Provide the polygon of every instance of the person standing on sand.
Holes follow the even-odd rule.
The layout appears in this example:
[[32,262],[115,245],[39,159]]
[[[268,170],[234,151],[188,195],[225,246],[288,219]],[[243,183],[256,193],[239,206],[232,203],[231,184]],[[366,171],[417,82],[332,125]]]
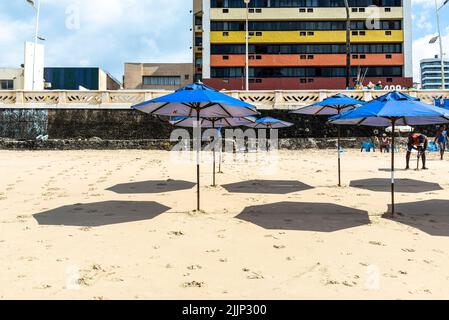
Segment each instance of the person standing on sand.
[[386,153],[390,153],[391,143],[390,139],[389,139],[385,133],[382,135],[380,147],[380,151],[382,154],[385,150]]
[[447,145],[448,137],[448,133],[446,127],[447,126],[441,126],[438,130],[434,141],[436,144],[437,142],[440,149],[441,159],[442,160],[444,160],[444,155]]
[[423,170],[427,170],[426,163],[426,152],[428,145],[428,138],[424,134],[416,133],[410,133],[409,137],[408,138],[407,150],[406,159],[406,167],[405,171],[409,169],[409,164],[412,150],[417,150],[418,152],[418,157],[422,157]]

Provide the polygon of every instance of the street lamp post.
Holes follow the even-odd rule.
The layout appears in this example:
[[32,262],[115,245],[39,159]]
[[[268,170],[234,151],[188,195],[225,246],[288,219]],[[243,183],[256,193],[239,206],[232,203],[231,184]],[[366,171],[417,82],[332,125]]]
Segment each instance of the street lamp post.
[[244,0],[244,2],[246,6],[246,24],[245,31],[246,29],[245,38],[245,55],[246,53],[245,60],[245,90],[249,92],[249,6],[250,0]]
[[[32,6],[36,9],[36,22],[35,33],[33,53],[33,60],[32,81],[32,90],[35,90],[35,79],[36,73],[35,75],[36,59],[36,52],[39,36],[39,26],[40,10],[41,0],[25,0]],[[37,5],[36,6],[35,1],[37,1]]]
[[444,56],[443,51],[443,44],[441,31],[440,20],[440,11],[448,2],[449,4],[449,0],[445,0],[443,4],[439,7],[438,6],[437,0],[435,0],[435,7],[436,13],[437,25],[439,41],[440,50],[441,68],[441,73],[442,89],[444,90],[446,89],[445,72]]
[[348,0],[344,0],[344,2],[346,9],[346,89],[348,89],[350,85],[350,78],[351,58],[351,29],[350,12],[349,3],[348,5]]

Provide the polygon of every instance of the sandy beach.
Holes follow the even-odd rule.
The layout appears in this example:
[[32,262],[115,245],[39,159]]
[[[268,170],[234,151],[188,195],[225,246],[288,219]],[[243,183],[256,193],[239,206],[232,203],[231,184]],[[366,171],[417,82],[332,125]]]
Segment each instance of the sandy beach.
[[[226,155],[222,173],[217,175],[218,187],[212,187],[210,158],[205,154],[202,167],[202,213],[191,212],[195,207],[195,163],[178,159],[173,153],[159,151],[52,151],[26,152],[0,151],[0,299],[344,299],[449,299],[449,160],[439,162],[437,153],[429,155],[429,171],[398,171],[397,210],[402,214],[393,219],[383,217],[390,201],[389,188],[390,155],[347,151],[343,156],[343,188],[337,188],[336,155],[334,151],[280,151],[275,154]],[[397,168],[404,168],[404,153],[397,155]]]

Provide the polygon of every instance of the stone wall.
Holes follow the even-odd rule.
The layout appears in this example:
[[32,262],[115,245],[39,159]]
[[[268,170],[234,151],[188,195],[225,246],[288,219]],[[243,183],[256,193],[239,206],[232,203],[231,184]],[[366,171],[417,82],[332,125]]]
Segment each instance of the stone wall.
[[[0,150],[128,150],[171,150],[175,143],[165,139],[128,140],[103,140],[99,138],[85,139],[52,139],[44,141],[32,140],[20,140],[0,138]],[[332,138],[296,138],[292,139],[279,139],[279,149],[284,150],[321,149],[336,149],[336,139]],[[358,138],[350,138],[342,139],[342,146],[346,149],[359,149],[362,142],[371,139],[364,137]],[[406,142],[406,138],[398,139],[397,143],[404,146]],[[189,146],[193,146],[192,141]]]
[[[0,110],[0,138],[10,138],[18,140],[33,140],[40,135],[47,135],[50,140],[85,140],[95,137],[104,140],[168,140],[173,127],[161,119],[133,110],[70,110],[66,109],[56,110]],[[290,128],[279,130],[279,138],[284,139],[333,138],[337,137],[337,127],[327,123],[327,117],[303,116],[289,113],[281,110],[262,110],[262,116],[270,116],[289,121],[296,124]],[[342,137],[369,137],[383,132],[383,128],[374,128],[359,126],[342,126]],[[431,136],[436,132],[434,125],[419,130]]]

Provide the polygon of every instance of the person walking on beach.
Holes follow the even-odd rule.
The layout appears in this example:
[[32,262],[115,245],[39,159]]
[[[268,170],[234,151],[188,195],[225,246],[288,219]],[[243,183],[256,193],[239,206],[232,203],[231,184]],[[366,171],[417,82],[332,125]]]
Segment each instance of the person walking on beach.
[[381,138],[380,148],[380,152],[383,153],[385,151],[387,153],[391,152],[390,151],[391,146],[391,142],[390,140],[385,133],[384,133]]
[[438,130],[436,136],[436,137],[434,142],[439,144],[438,145],[440,150],[441,160],[444,160],[444,155],[447,145],[448,137],[448,133],[446,127],[447,126],[441,126]]
[[426,163],[426,152],[428,145],[428,138],[424,134],[416,133],[410,133],[409,137],[408,138],[407,150],[406,159],[406,170],[410,169],[409,168],[409,165],[411,154],[413,150],[417,150],[418,152],[418,160],[420,156],[421,157],[423,166],[422,167],[423,170],[427,170]]

